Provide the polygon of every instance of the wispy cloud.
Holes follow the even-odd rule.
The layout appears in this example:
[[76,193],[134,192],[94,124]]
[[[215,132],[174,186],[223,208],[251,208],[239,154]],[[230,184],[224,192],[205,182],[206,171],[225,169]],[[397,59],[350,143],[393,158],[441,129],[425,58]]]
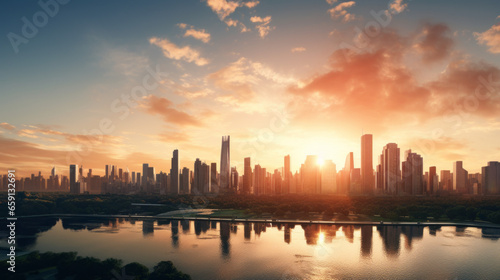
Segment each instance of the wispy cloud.
[[8,123],[4,122],[2,122],[1,124],[0,122],[0,127],[8,130],[14,130],[15,128],[16,127]]
[[[355,1],[347,1],[349,2],[345,2],[341,3],[334,7],[328,10],[328,11],[333,19],[342,19],[342,21],[347,22],[354,20],[356,18],[354,14],[347,12],[347,9],[352,7],[356,5]],[[330,3],[329,1],[330,4],[336,3],[334,2]]]
[[292,48],[291,51],[293,53],[299,52],[303,52],[306,51],[306,48],[302,47],[294,47],[296,48]]
[[187,23],[180,23],[176,25],[182,29],[186,29],[185,33],[184,33],[183,37],[188,37],[190,36],[201,41],[205,43],[209,42],[211,38],[211,34],[209,33],[204,29],[195,29],[194,26],[186,24]]
[[155,37],[149,39],[150,44],[156,45],[161,48],[165,57],[176,60],[183,60],[189,62],[194,62],[196,65],[201,66],[205,65],[209,63],[208,59],[203,58],[198,51],[193,49],[189,46],[180,47],[171,42],[167,39],[162,39]]
[[495,24],[497,25],[494,25],[489,29],[481,33],[475,32],[474,35],[475,36],[478,43],[489,47],[489,52],[497,54],[498,53],[500,53],[500,24]]
[[177,109],[173,102],[166,98],[158,97],[154,95],[149,95],[144,101],[141,106],[146,112],[152,115],[157,115],[161,117],[168,124],[197,126],[201,125],[201,121],[195,118],[195,117]]
[[402,12],[406,9],[408,4],[403,4],[403,0],[395,0],[391,3],[390,3],[389,7],[392,13],[397,14],[401,13]]
[[250,18],[250,20],[251,22],[256,24],[256,27],[259,32],[259,34],[261,38],[265,38],[274,27],[269,26],[270,23],[272,18],[270,17],[272,16],[267,16],[263,18],[258,16],[254,16]]
[[417,50],[421,53],[425,62],[432,62],[439,61],[449,56],[454,45],[452,37],[451,29],[447,25],[443,24],[430,24],[426,24],[417,37],[419,40],[415,46]]

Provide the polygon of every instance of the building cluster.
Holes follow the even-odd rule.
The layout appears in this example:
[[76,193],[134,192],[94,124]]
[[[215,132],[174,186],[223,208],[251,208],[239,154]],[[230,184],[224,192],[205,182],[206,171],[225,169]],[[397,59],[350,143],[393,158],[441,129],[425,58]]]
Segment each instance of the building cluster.
[[[409,150],[405,151],[402,163],[400,149],[396,143],[389,143],[383,147],[378,164],[373,166],[373,137],[370,133],[361,136],[361,157],[360,168],[354,168],[354,152],[348,153],[343,169],[337,171],[337,167],[330,159],[319,164],[317,155],[308,155],[298,171],[291,173],[290,155],[284,156],[284,167],[271,171],[257,164],[252,167],[250,157],[245,158],[242,176],[230,163],[230,136],[222,137],[220,169],[217,169],[217,163],[207,163],[196,158],[192,171],[186,167],[181,168],[179,164],[179,151],[174,149],[171,161],[171,170],[167,173],[156,173],[155,168],[144,162],[141,172],[130,172],[128,168],[124,170],[114,165],[105,165],[105,176],[92,175],[92,168],[85,174],[82,166],[70,165],[69,176],[58,176],[54,167],[50,177],[46,179],[40,174],[18,180],[17,190],[38,191],[68,191],[75,194],[84,193],[98,194],[103,193],[112,193],[129,194],[141,192],[155,194],[192,194],[225,193],[264,195],[283,194],[328,194],[351,195],[410,195],[414,196],[425,195],[451,194],[486,195],[500,195],[500,162],[492,161],[478,173],[470,174],[464,169],[462,161],[453,162],[453,170],[442,170],[438,173],[435,166],[431,166],[428,170],[424,170],[422,156]],[[2,188],[7,188],[7,174],[0,181]]]

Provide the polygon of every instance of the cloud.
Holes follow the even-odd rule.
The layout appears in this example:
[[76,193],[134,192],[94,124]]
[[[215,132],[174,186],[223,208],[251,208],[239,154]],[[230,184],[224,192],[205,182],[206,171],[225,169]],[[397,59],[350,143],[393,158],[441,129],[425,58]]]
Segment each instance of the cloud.
[[250,30],[250,29],[246,27],[246,25],[241,22],[237,20],[229,19],[228,19],[224,21],[227,25],[227,26],[231,27],[235,27],[239,26],[240,28],[240,32],[242,33],[251,31]]
[[274,82],[274,85],[286,86],[286,85],[295,83],[296,79],[279,74],[267,66],[259,62],[254,62],[244,57],[241,57],[236,61],[221,69],[207,76],[207,80],[214,84],[219,89],[223,90],[215,99],[226,104],[238,105],[245,103],[252,102],[257,95],[257,94],[253,87],[260,85],[263,79]]
[[416,48],[422,55],[424,62],[430,63],[443,60],[449,56],[454,45],[450,28],[444,24],[426,24],[418,37],[422,39],[415,45]]
[[302,47],[294,47],[296,48],[292,48],[291,51],[293,53],[298,52],[302,52],[306,51],[306,48]]
[[[344,2],[339,4],[333,8],[329,9],[328,11],[333,19],[337,19],[341,18],[344,22],[348,22],[353,20],[356,18],[355,15],[347,12],[346,9],[353,7],[356,4],[355,1],[347,1],[349,2]],[[332,3],[328,2],[329,4],[333,4],[334,2]]]
[[116,48],[112,48],[108,47],[102,54],[102,58],[101,62],[105,67],[110,68],[113,74],[118,74],[131,79],[135,78],[141,75],[149,64],[149,59],[144,56],[124,49]]
[[495,54],[500,53],[500,24],[495,24],[497,25],[494,25],[489,29],[481,33],[475,32],[474,35],[475,36],[478,43],[482,45],[485,45],[489,47],[488,51]]
[[161,116],[166,123],[178,125],[186,125],[197,126],[201,125],[201,121],[197,119],[193,116],[181,111],[176,109],[172,101],[165,98],[154,96],[156,95],[149,95],[144,101],[141,106],[146,112],[152,115],[157,115]]
[[180,23],[176,25],[178,26],[178,27],[182,29],[185,29],[189,26],[185,23]]
[[246,102],[250,101],[255,97],[255,93],[252,89],[252,84],[256,84],[259,80],[253,73],[249,72],[250,68],[249,61],[245,58],[240,58],[239,60],[211,74],[206,77],[217,87],[227,92],[224,94],[219,94],[218,100],[226,103],[233,102]]
[[204,30],[206,29],[201,29],[197,30],[193,28],[186,30],[184,37],[186,37],[190,36],[201,41],[205,43],[207,43],[210,41],[211,35]]
[[402,12],[407,8],[407,4],[403,4],[403,0],[394,0],[389,6],[390,9],[393,14],[398,14]]
[[272,29],[274,29],[274,27],[270,27],[269,25],[271,21],[271,16],[268,16],[264,18],[262,18],[258,16],[254,16],[250,18],[250,20],[251,22],[256,24],[256,27],[259,32],[259,34],[261,38],[265,38]]
[[[416,62],[409,66],[406,59],[415,45],[413,41],[419,38],[401,36],[396,32],[386,29],[380,35],[373,39],[367,47],[359,51],[344,49],[337,50],[330,56],[330,70],[325,73],[316,75],[305,80],[303,86],[293,85],[289,87],[290,100],[287,107],[294,116],[294,120],[304,126],[323,125],[335,122],[339,129],[352,130],[353,128],[368,127],[374,131],[383,131],[400,124],[417,123],[425,122],[433,118],[444,117],[451,120],[450,125],[455,123],[454,117],[463,111],[472,115],[486,117],[496,117],[500,108],[500,100],[490,92],[500,92],[500,69],[486,63],[479,63],[460,58],[454,58],[443,72],[431,82],[419,83],[414,70],[426,67],[425,61]],[[427,59],[442,59],[445,55],[434,49],[439,45],[450,51],[450,45],[443,34],[449,29],[438,25],[438,28],[428,28],[427,36],[433,38],[422,40],[442,42],[434,45],[428,42],[420,44],[430,51],[431,55]],[[474,93],[481,85],[481,78],[493,81],[486,87],[482,87],[480,98],[474,97]]]
[[155,37],[149,39],[149,43],[155,45],[161,48],[165,57],[176,60],[183,60],[189,62],[194,62],[196,65],[201,66],[208,64],[209,62],[208,60],[202,57],[198,51],[193,49],[189,46],[179,47],[173,43],[172,43],[167,39],[162,39]]
[[338,1],[339,0],[326,0],[327,3],[331,5],[332,5]]
[[257,1],[247,1],[249,2],[245,2],[241,4],[251,9],[252,8],[253,8],[259,4],[261,2]]
[[4,122],[2,122],[1,124],[0,122],[0,127],[5,129],[8,130],[14,130],[15,128],[16,127],[8,123]]
[[223,20],[228,16],[234,12],[236,8],[240,7],[240,3],[231,1],[223,0],[207,0],[207,5],[218,15],[221,20]]

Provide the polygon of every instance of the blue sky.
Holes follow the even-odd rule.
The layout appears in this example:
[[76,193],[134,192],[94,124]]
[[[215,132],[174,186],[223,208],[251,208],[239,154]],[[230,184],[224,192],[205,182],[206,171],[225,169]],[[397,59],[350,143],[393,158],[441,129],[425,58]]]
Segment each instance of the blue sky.
[[[72,160],[101,172],[105,164],[118,164],[138,171],[142,162],[151,162],[159,170],[168,170],[172,149],[180,149],[181,166],[191,167],[197,157],[208,162],[218,162],[221,135],[232,135],[232,165],[240,167],[245,156],[252,156],[252,164],[259,163],[269,169],[281,168],[285,154],[292,155],[292,167],[297,169],[307,154],[318,154],[325,159],[333,159],[340,169],[348,152],[355,152],[355,165],[359,167],[359,141],[362,131],[374,134],[374,164],[384,144],[397,141],[402,151],[411,148],[423,154],[425,166],[437,165],[439,169],[451,169],[453,160],[464,160],[466,168],[477,172],[486,161],[500,159],[500,148],[494,139],[500,136],[499,98],[497,93],[500,44],[499,1],[229,1],[225,0],[191,1],[71,1],[63,5],[53,0],[42,3],[57,3],[58,9],[27,43],[19,45],[17,54],[9,38],[12,33],[22,36],[23,16],[33,23],[33,16],[44,12],[38,1],[8,1],[0,13],[3,20],[0,31],[4,36],[0,43],[0,90],[2,97],[0,116],[0,152],[6,159],[0,161],[0,168],[16,167],[27,174],[39,170],[47,172],[53,164],[64,170]],[[366,46],[349,55],[351,62],[341,62],[342,46],[360,44],[359,30],[367,31],[366,26],[377,21],[373,14],[383,15],[390,11],[392,19],[371,38]],[[127,117],[113,109],[124,105],[121,98],[132,94],[134,88],[141,85],[152,69],[159,69],[163,73],[156,87],[127,109]],[[463,104],[474,97],[472,90],[480,84],[479,77],[491,75],[495,82],[493,94],[471,109]],[[114,130],[103,137],[91,142],[85,135],[98,127],[102,119],[111,120]],[[283,127],[277,128],[272,124],[285,111],[287,117]],[[461,114],[447,103],[451,100],[465,108],[466,114]],[[71,151],[81,154],[80,158],[67,160]],[[373,68],[377,74],[363,72],[364,66]],[[12,158],[17,148],[21,157]],[[84,153],[85,147],[91,147],[92,152]],[[458,115],[459,121],[450,123]]]

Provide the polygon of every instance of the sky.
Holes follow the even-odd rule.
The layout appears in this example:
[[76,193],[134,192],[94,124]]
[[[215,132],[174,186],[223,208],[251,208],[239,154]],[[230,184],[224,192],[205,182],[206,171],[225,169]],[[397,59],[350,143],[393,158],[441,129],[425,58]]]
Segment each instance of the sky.
[[222,136],[231,135],[231,164],[243,172],[243,158],[251,157],[252,165],[259,164],[271,171],[283,167],[283,156],[290,154],[292,171],[298,170],[308,154],[325,160],[330,159],[341,169],[349,152],[354,152],[355,167],[360,167],[360,138],[363,133],[373,134],[374,168],[384,145],[397,142],[403,162],[404,151],[411,149],[424,157],[424,170],[430,166],[450,170],[454,161],[462,160],[468,172],[477,172],[490,161],[500,161],[500,1],[420,1],[262,0],[112,1],[42,0],[38,1],[10,1],[3,4],[0,47],[0,170],[14,169],[23,176],[40,171],[47,176],[54,165],[61,174],[67,174],[71,163],[94,169],[94,174],[103,174],[105,164],[112,164],[131,171],[141,171],[142,163],[148,163],[159,171],[169,172],[173,149],[179,149],[180,165],[192,169],[195,159],[219,164]]

